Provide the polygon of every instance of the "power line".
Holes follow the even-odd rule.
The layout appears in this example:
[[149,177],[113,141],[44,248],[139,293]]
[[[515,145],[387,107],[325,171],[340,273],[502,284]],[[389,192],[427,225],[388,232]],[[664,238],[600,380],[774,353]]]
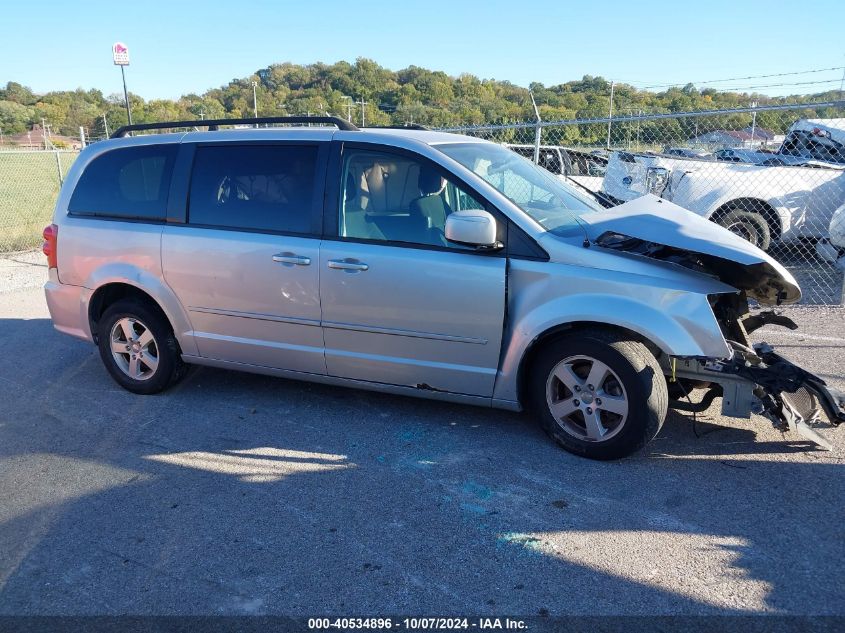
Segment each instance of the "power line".
[[839,83],[841,79],[835,79],[831,80],[812,81],[804,82],[792,82],[769,84],[749,86],[729,86],[721,87],[718,89],[722,91],[741,90],[747,90],[761,88],[792,86],[815,85],[824,84]]
[[[645,89],[676,86],[690,84],[696,85],[718,83],[733,81],[743,81],[747,80],[790,76],[832,71],[845,69],[845,66],[825,68],[761,75],[754,75],[750,76],[721,79],[697,81],[676,82],[672,83],[656,84],[644,86],[640,89]],[[648,83],[643,81],[624,82],[632,85]]]

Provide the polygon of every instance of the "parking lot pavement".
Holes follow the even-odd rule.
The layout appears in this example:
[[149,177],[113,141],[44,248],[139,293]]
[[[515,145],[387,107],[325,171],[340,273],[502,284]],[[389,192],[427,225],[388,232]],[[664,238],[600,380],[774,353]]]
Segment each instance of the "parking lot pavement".
[[[762,419],[726,422],[713,410],[693,419],[673,413],[658,437],[638,456],[612,463],[595,463],[569,455],[552,444],[527,416],[207,369],[198,370],[177,388],[161,396],[138,397],[121,390],[110,380],[93,347],[54,332],[39,288],[0,293],[0,614],[322,614],[533,615],[545,610],[553,614],[845,613],[841,572],[845,542],[842,518],[844,428],[825,431],[837,450],[823,453],[797,436],[783,436]],[[761,335],[797,361],[843,387],[845,319],[841,311],[794,310],[802,333],[765,331]]]

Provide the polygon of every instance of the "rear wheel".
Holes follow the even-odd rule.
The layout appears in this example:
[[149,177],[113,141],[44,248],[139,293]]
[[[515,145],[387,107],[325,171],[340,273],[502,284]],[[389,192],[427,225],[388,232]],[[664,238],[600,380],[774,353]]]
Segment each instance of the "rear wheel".
[[140,394],[153,394],[164,390],[182,378],[187,366],[182,362],[179,347],[169,323],[160,311],[135,300],[120,300],[108,307],[98,322],[98,345],[101,359],[114,380],[128,391]]
[[550,343],[536,358],[530,380],[530,396],[532,408],[546,432],[566,450],[589,458],[604,460],[620,458],[637,451],[655,436],[661,427],[668,409],[668,394],[666,381],[653,354],[641,343],[609,330],[590,329],[573,332]]
[[752,211],[740,208],[732,208],[716,220],[718,224],[763,250],[768,250],[771,245],[771,229],[765,217],[757,211]]

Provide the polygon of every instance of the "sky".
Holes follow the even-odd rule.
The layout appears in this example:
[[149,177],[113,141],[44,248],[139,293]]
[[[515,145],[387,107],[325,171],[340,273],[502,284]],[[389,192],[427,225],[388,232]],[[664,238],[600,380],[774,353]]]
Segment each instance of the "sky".
[[[118,40],[128,44],[132,64],[125,70],[129,90],[145,98],[174,98],[220,86],[276,62],[331,63],[365,56],[394,71],[413,64],[457,76],[465,72],[526,86],[534,80],[551,86],[591,74],[644,87],[802,72],[778,77],[717,81],[700,87],[729,88],[772,95],[808,93],[838,88],[845,64],[845,0],[773,0],[625,1],[507,0],[464,1],[362,0],[305,2],[250,0],[91,2],[4,0],[0,44],[0,85],[16,80],[39,93],[55,90],[99,88],[106,95],[122,91],[120,72],[111,62],[111,45]],[[838,68],[809,74],[802,71]],[[781,86],[812,81],[825,83]]]

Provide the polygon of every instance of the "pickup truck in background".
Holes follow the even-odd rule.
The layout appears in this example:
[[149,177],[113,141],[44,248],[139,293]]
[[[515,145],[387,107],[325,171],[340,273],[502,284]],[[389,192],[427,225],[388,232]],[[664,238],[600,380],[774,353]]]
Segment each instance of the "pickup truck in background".
[[[569,180],[594,193],[601,191],[608,160],[606,156],[582,150],[576,150],[559,146],[540,145],[539,165],[563,180]],[[525,157],[533,160],[534,152],[534,145],[506,144],[508,148]]]
[[760,162],[742,163],[655,154],[616,151],[610,155],[601,193],[619,202],[626,202],[648,193],[659,196],[716,222],[765,250],[776,242],[826,238],[833,213],[845,200],[845,119],[803,119],[790,127],[780,148],[774,153],[760,153]]

